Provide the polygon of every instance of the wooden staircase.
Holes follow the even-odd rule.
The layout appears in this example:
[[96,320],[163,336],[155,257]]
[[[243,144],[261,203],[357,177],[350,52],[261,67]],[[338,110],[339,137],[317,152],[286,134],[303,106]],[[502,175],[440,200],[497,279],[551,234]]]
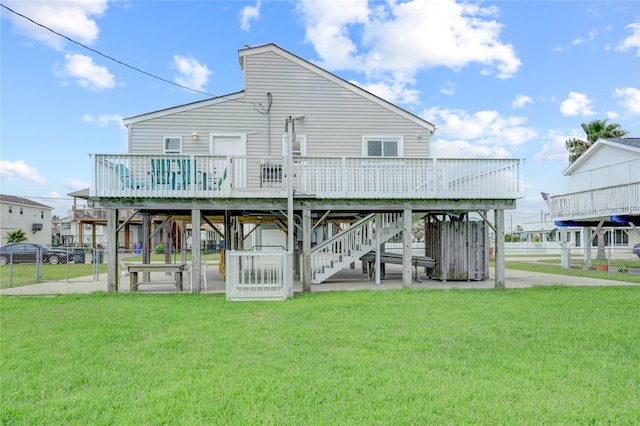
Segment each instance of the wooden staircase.
[[402,230],[403,222],[401,213],[381,213],[372,214],[361,219],[347,229],[325,241],[311,250],[311,269],[312,283],[316,284],[321,283],[364,255],[375,249],[379,245],[398,235]]

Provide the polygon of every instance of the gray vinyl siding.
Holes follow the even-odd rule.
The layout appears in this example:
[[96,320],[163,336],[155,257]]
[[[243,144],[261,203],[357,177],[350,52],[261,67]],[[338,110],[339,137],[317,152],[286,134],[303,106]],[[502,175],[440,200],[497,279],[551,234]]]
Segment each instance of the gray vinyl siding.
[[[429,157],[429,132],[426,128],[348,88],[274,52],[265,52],[244,56],[245,87],[244,98],[188,110],[158,118],[137,122],[131,125],[131,153],[149,154],[162,152],[163,136],[183,136],[183,154],[209,153],[209,132],[238,132],[247,134],[247,156],[267,155],[267,115],[257,112],[267,106],[267,92],[272,94],[273,102],[269,113],[271,155],[280,155],[282,135],[285,131],[285,121],[288,116],[305,115],[305,120],[296,123],[296,133],[307,135],[307,156],[362,156],[362,135],[391,135],[404,137],[404,157]],[[195,129],[199,135],[199,141],[193,141],[190,136]],[[421,138],[417,139],[416,132],[421,132]]]

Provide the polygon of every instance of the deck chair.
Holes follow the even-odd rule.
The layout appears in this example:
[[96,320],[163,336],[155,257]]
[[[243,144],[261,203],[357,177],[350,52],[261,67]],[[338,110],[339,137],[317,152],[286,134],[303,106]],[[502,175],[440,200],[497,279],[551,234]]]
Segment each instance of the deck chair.
[[[191,185],[192,173],[192,163],[190,159],[179,159],[178,164],[180,177],[180,181],[179,183],[183,190],[187,185]],[[193,160],[193,169],[197,170],[197,165],[196,160]],[[201,171],[197,173],[202,173]]]
[[145,187],[145,182],[138,180],[131,176],[129,169],[125,166],[121,164],[117,164],[113,167],[118,176],[124,188],[138,189]]
[[171,189],[175,189],[175,174],[171,170],[171,160],[167,159],[151,159],[151,181],[152,189],[156,189],[157,186],[165,187],[169,187]]

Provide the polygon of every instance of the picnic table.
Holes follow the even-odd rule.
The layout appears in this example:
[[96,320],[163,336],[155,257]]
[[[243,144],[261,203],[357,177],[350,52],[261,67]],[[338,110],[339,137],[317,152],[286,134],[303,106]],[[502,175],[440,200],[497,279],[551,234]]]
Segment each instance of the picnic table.
[[138,286],[141,284],[138,280],[138,274],[141,272],[171,272],[175,273],[176,289],[178,292],[182,291],[183,283],[183,273],[185,270],[185,264],[174,263],[166,264],[157,264],[130,264],[126,266],[130,275],[130,291],[133,292],[138,290]]

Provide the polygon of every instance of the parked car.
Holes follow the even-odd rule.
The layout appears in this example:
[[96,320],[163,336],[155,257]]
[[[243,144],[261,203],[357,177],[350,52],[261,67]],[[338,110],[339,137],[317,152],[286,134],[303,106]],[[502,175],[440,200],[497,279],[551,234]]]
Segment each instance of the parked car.
[[69,253],[65,250],[53,249],[40,244],[26,243],[17,243],[0,247],[0,265],[5,265],[12,261],[14,263],[36,263],[38,252],[42,252],[42,262],[52,264],[65,263],[73,261],[74,257],[73,253]]
[[636,244],[635,244],[632,250],[634,254],[635,254],[640,257],[640,243]]

